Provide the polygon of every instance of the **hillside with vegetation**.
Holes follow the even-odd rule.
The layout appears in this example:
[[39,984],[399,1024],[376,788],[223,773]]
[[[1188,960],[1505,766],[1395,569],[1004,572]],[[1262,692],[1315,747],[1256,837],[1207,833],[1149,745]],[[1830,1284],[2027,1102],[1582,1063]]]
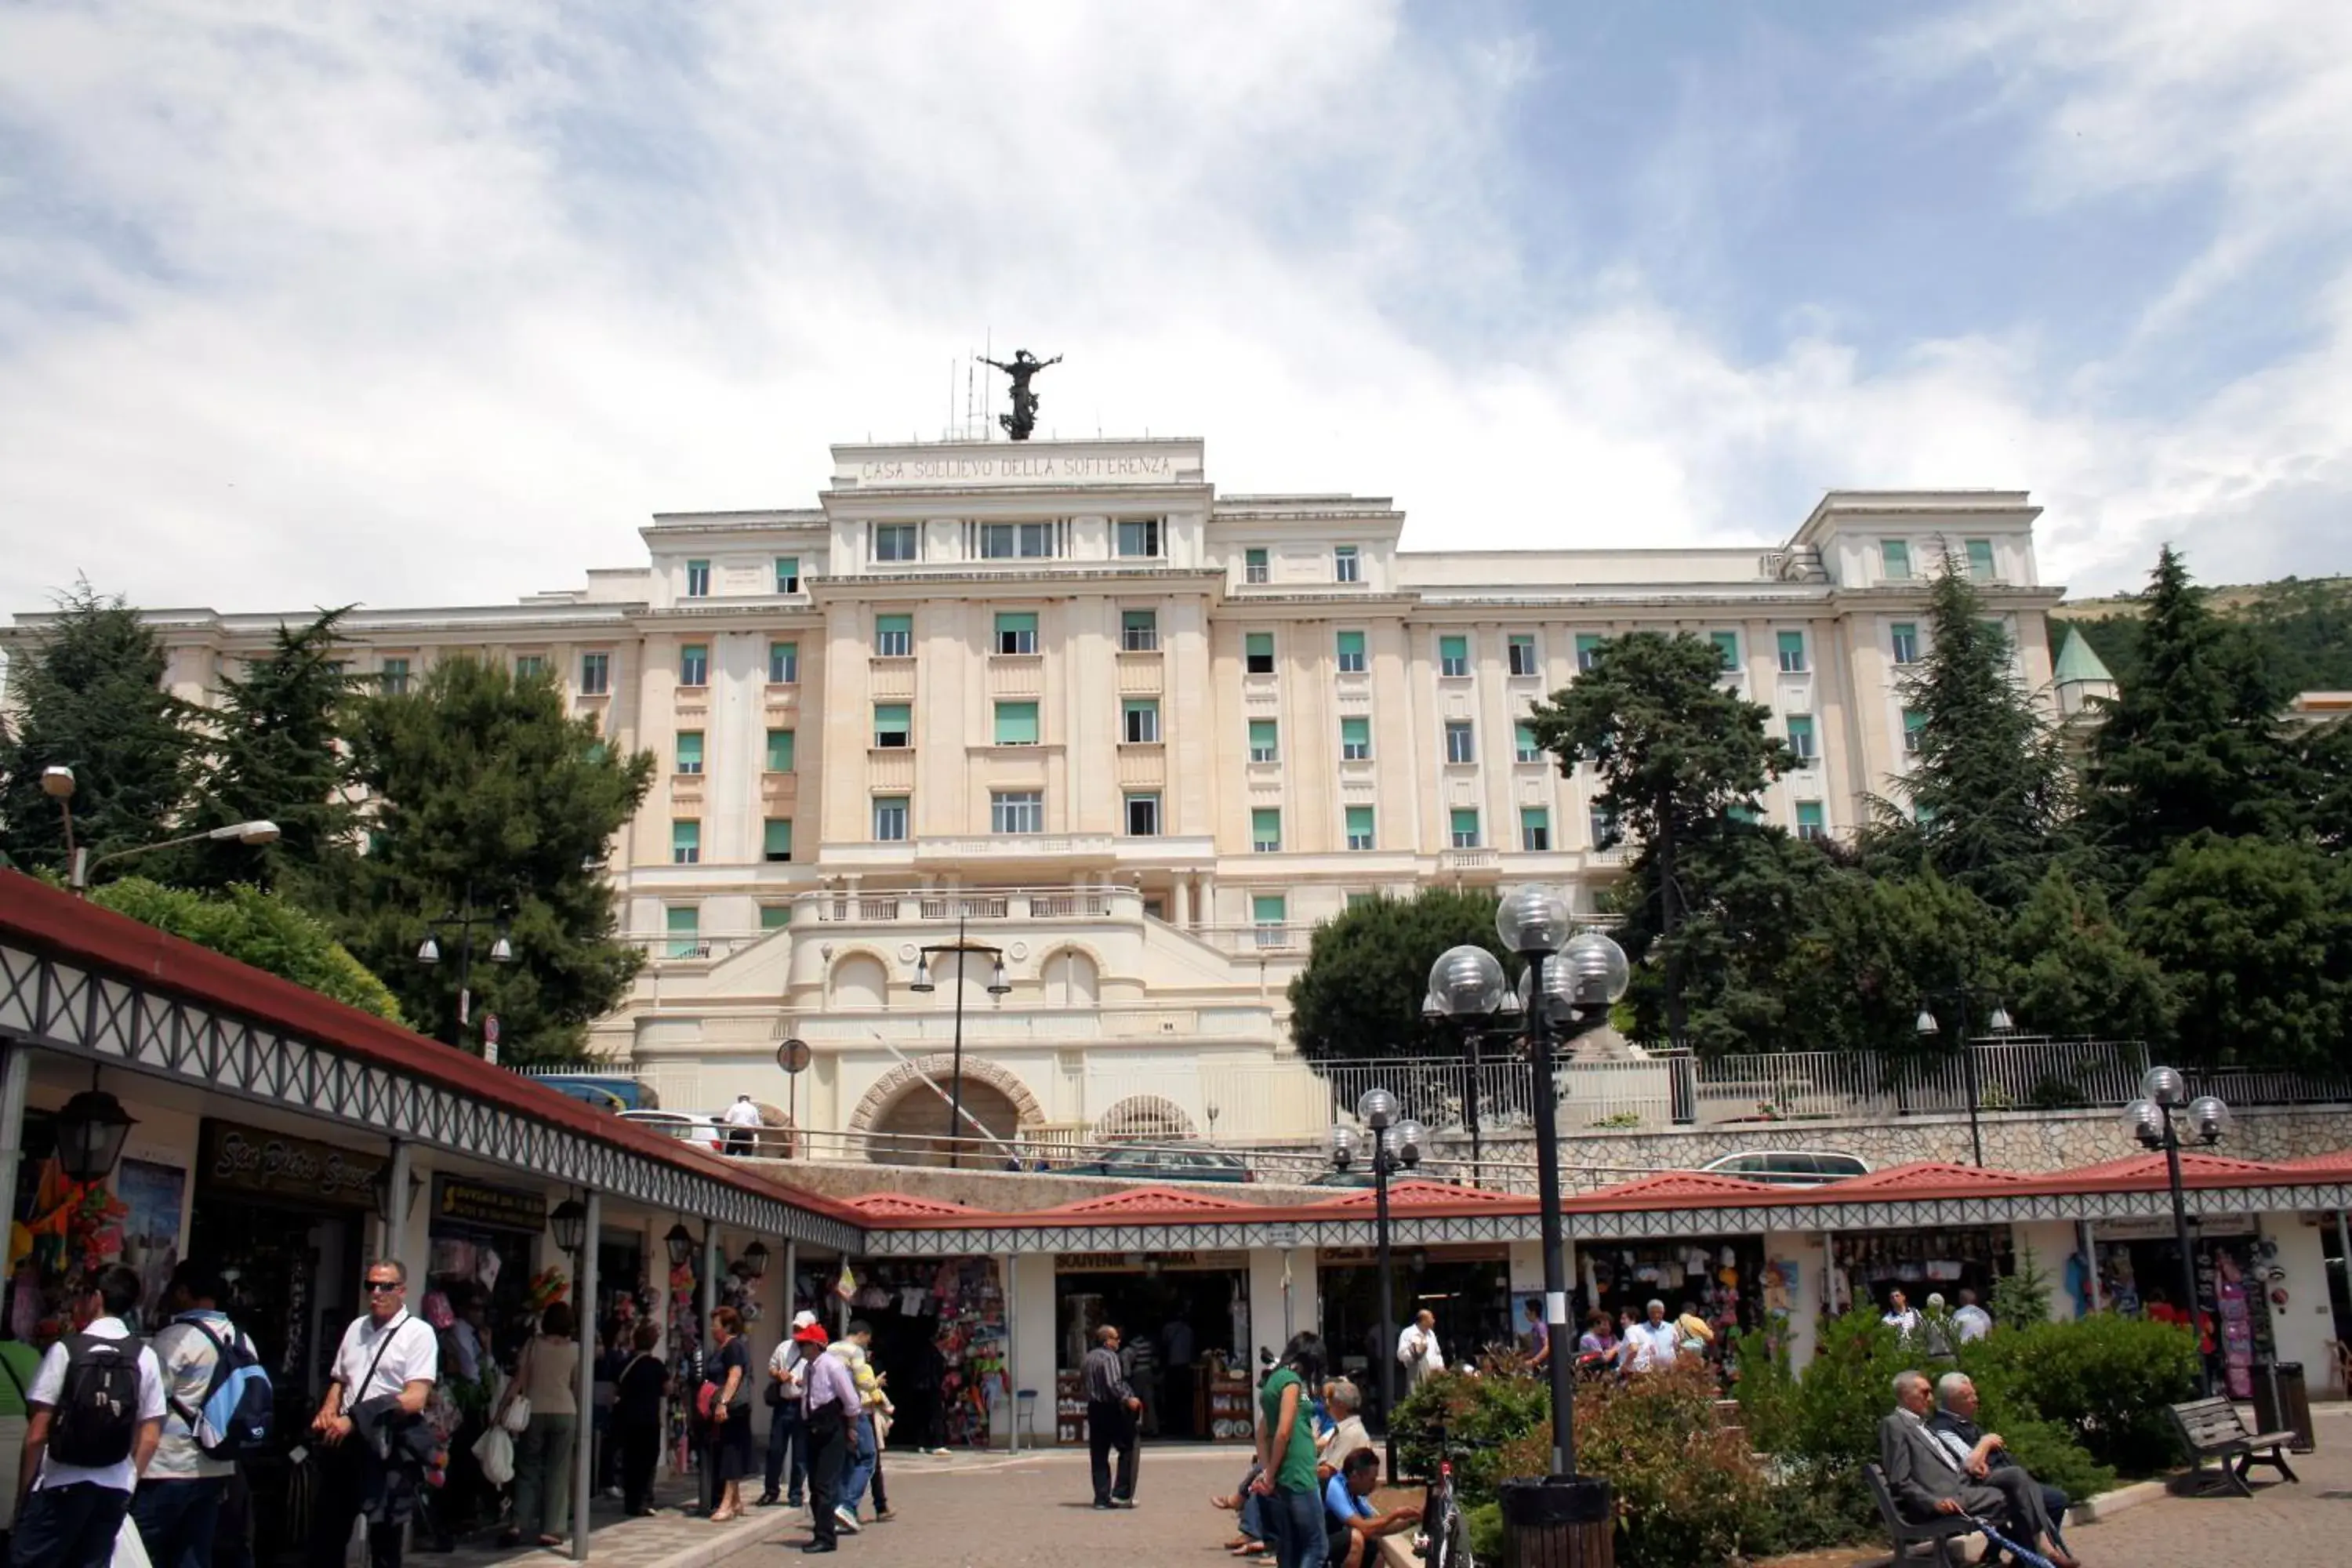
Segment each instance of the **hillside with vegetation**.
[[[2259,643],[2262,668],[2276,682],[2281,698],[2303,690],[2352,690],[2352,577],[2306,579],[2290,577],[2262,584],[2216,587],[2207,601],[2215,614],[2243,627]],[[2140,665],[2139,632],[2143,610],[2141,595],[2068,602],[2052,615],[2080,630],[2118,681],[2128,685]]]

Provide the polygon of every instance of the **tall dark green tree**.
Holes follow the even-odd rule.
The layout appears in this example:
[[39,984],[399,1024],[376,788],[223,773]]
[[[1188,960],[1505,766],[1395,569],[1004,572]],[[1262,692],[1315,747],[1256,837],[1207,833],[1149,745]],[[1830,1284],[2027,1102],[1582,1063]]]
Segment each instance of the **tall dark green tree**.
[[1504,961],[1507,972],[1515,972],[1517,961],[1503,952],[1496,929],[1496,897],[1492,894],[1429,887],[1409,900],[1378,897],[1357,903],[1316,930],[1306,965],[1289,984],[1292,1035],[1298,1052],[1310,1059],[1449,1054],[1459,1047],[1451,1034],[1424,1022],[1421,1014],[1429,971],[1439,954],[1458,944],[1482,945]]
[[442,659],[410,693],[368,695],[353,703],[348,729],[353,777],[368,792],[368,845],[343,889],[337,931],[352,953],[393,988],[404,1014],[422,1031],[447,1040],[457,1034],[456,934],[444,937],[444,962],[428,969],[414,961],[429,922],[471,898],[478,910],[510,910],[514,963],[496,966],[478,960],[489,935],[479,931],[472,979],[477,1010],[466,1041],[477,1050],[481,1009],[501,1017],[500,1059],[536,1063],[576,1059],[589,1023],[620,1002],[643,955],[619,937],[610,887],[583,861],[597,861],[645,797],[655,767],[651,753],[614,754],[591,721],[572,718],[550,676],[516,677],[502,667],[463,657]]
[[215,889],[240,882],[267,889],[312,888],[311,898],[324,897],[316,879],[333,877],[355,849],[356,814],[347,794],[352,781],[349,753],[338,743],[340,710],[358,690],[358,679],[346,674],[334,655],[340,623],[347,608],[323,611],[307,625],[278,626],[268,656],[250,662],[243,677],[224,677],[205,717],[207,756],[186,827],[195,832],[262,818],[277,823],[282,836],[273,844],[255,847],[226,841],[192,846],[169,879],[185,886]]
[[2016,977],[2004,1002],[2021,1031],[2049,1036],[2137,1039],[2158,1046],[2169,1039],[2169,994],[2159,965],[2135,948],[2100,887],[2053,866],[2008,929],[2007,946]]
[[2128,876],[2145,876],[2178,845],[2204,831],[2228,837],[2287,832],[2292,817],[2290,769],[2277,716],[2281,697],[2265,673],[2258,647],[2243,629],[2217,617],[2169,545],[2163,549],[2146,594],[2134,678],[2121,686],[2091,741],[2085,773],[2085,812],[2101,847],[2119,858]]
[[1593,763],[1601,785],[1595,801],[1641,848],[1654,895],[1664,1019],[1670,1037],[1680,1043],[1687,1035],[1681,931],[1683,910],[1694,901],[1683,880],[1685,849],[1736,808],[1748,806],[1770,780],[1796,764],[1793,752],[1764,731],[1769,710],[1725,689],[1722,656],[1711,642],[1689,634],[1636,632],[1598,644],[1590,670],[1530,712],[1529,722],[1540,742],[1569,773],[1579,763]]
[[[1955,1044],[1948,1032],[1923,1037],[1915,1026],[1923,1006],[1936,1013],[1948,1031],[1957,1021],[1947,1009],[1949,994],[1960,987],[2006,990],[2012,981],[2003,951],[2001,917],[1974,893],[1927,870],[1914,874],[1847,875],[1823,882],[1801,911],[1805,921],[1779,972],[1782,1003],[1820,1048],[1877,1052],[1895,1058],[1949,1053]],[[1982,1026],[1980,1011],[1969,1020],[1972,1034]]]
[[1958,560],[1948,557],[1931,589],[1929,614],[1932,645],[1899,684],[1902,702],[1917,721],[1915,765],[1900,783],[1901,803],[1881,798],[1866,847],[1874,865],[1905,871],[1928,870],[2005,912],[2021,907],[2056,856],[2071,843],[2072,777],[2060,738],[2014,677],[2010,638],[1986,608]]
[[43,793],[42,775],[52,764],[71,767],[76,780],[71,801],[76,842],[93,858],[171,837],[190,794],[194,741],[189,706],[163,689],[167,656],[153,634],[121,597],[101,597],[85,579],[58,598],[58,613],[11,661],[5,733],[0,733],[0,851],[20,869],[68,872],[64,826],[58,801]]

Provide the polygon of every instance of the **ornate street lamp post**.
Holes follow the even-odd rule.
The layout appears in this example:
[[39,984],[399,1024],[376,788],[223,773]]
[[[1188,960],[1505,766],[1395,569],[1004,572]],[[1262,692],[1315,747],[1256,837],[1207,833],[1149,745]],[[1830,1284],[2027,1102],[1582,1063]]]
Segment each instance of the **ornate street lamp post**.
[[[1418,1121],[1399,1117],[1399,1102],[1387,1089],[1376,1088],[1368,1090],[1359,1099],[1357,1116],[1371,1135],[1370,1151],[1375,1194],[1375,1231],[1378,1280],[1378,1310],[1384,1335],[1397,1333],[1391,1268],[1392,1262],[1389,1183],[1395,1170],[1416,1168],[1423,1155],[1425,1130]],[[1384,1342],[1381,1356],[1383,1428],[1386,1434],[1386,1470],[1391,1484],[1397,1477],[1393,1425],[1396,1362],[1392,1344]],[[1341,1123],[1331,1128],[1328,1156],[1335,1170],[1346,1171],[1356,1162],[1360,1140],[1353,1130]]]
[[466,1032],[471,1023],[470,973],[474,956],[474,931],[478,926],[494,929],[494,939],[486,955],[490,963],[504,964],[513,962],[514,955],[508,931],[512,912],[502,907],[495,911],[478,913],[474,905],[474,888],[470,878],[466,884],[464,899],[459,910],[446,911],[437,922],[428,923],[426,935],[415,954],[416,963],[428,967],[438,963],[441,956],[437,927],[454,927],[459,933],[458,969],[458,1003],[451,1045],[461,1050],[467,1049]]
[[2217,1145],[2229,1131],[2230,1113],[2223,1100],[2210,1095],[2189,1098],[2185,1079],[2178,1070],[2166,1065],[2149,1068],[2141,1083],[2141,1097],[2126,1106],[2123,1116],[2127,1129],[2148,1149],[2165,1152],[2179,1261],[2182,1309],[2200,1344],[2199,1373],[2201,1391],[2208,1398],[2214,1393],[2210,1365],[2202,1352],[2201,1332],[2197,1326],[2200,1302],[2187,1218],[2180,1154],[2180,1121],[2185,1120],[2190,1134],[2202,1146]]
[[1915,1032],[1925,1040],[1941,1033],[1938,1021],[1929,1004],[1941,1001],[1949,1004],[1955,1014],[1955,1039],[1963,1059],[1973,1164],[1980,1168],[1984,1165],[1979,1121],[1981,1094],[1979,1059],[1969,1034],[1968,1010],[1969,1000],[1974,995],[1990,996],[1993,1004],[1986,1026],[1996,1037],[2010,1034],[2013,1023],[1997,994],[1960,984],[1948,991],[1927,994],[1915,1022]]
[[991,995],[1000,996],[1010,992],[1002,949],[992,944],[969,941],[965,935],[966,915],[960,911],[957,940],[952,943],[930,944],[921,948],[910,990],[929,994],[937,988],[931,976],[930,961],[936,955],[952,953],[957,958],[950,1117],[947,1128],[950,1163],[960,1167],[963,1117],[961,1106],[961,1064],[964,1005],[963,967],[967,954],[987,954],[992,961],[992,979],[987,988]]
[[[1550,1476],[1504,1483],[1506,1527],[1559,1541],[1563,1564],[1610,1562],[1607,1525],[1613,1512],[1607,1481],[1576,1475],[1573,1423],[1573,1357],[1559,1351],[1570,1342],[1552,1050],[1603,1025],[1630,982],[1630,964],[1619,945],[1600,931],[1572,932],[1570,902],[1556,889],[1529,884],[1508,891],[1499,904],[1496,924],[1503,945],[1526,962],[1520,1008],[1524,1043],[1531,1067],[1546,1319],[1555,1351],[1549,1361],[1553,1435]],[[1506,1014],[1507,994],[1501,965],[1486,949],[1465,945],[1442,954],[1430,973],[1429,997],[1439,1012],[1475,1026]]]

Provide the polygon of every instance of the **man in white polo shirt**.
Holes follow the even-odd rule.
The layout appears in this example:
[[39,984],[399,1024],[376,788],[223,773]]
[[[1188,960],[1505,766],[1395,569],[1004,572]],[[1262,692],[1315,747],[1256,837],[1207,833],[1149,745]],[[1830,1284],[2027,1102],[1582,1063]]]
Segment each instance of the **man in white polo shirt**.
[[413,1475],[405,1475],[396,1442],[390,1460],[363,1425],[413,1420],[421,1414],[438,1374],[438,1336],[428,1324],[408,1313],[405,1305],[406,1268],[395,1259],[379,1259],[366,1269],[367,1312],[347,1326],[332,1365],[330,1384],[311,1427],[326,1451],[324,1481],[314,1521],[310,1556],[311,1568],[341,1568],[354,1520],[366,1513],[370,1568],[399,1568],[415,1489]]
[[[22,1498],[10,1546],[15,1568],[108,1568],[138,1480],[157,1447],[164,1408],[164,1387],[153,1352],[133,1344],[123,1318],[140,1300],[142,1285],[136,1271],[119,1265],[103,1269],[73,1312],[83,1327],[49,1348],[26,1395],[29,1415],[18,1483]],[[60,1421],[57,1408],[68,1400],[69,1384],[73,1412]]]

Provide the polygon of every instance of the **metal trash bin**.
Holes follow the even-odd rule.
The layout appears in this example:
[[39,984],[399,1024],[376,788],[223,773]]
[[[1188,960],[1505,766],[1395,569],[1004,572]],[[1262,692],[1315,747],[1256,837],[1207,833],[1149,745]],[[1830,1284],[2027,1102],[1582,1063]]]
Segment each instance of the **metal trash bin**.
[[2252,1392],[2257,1427],[2264,1432],[2293,1431],[2297,1436],[2288,1447],[2292,1452],[2307,1454],[2315,1451],[2315,1430],[2304,1366],[2298,1363],[2257,1363],[2252,1370]]

